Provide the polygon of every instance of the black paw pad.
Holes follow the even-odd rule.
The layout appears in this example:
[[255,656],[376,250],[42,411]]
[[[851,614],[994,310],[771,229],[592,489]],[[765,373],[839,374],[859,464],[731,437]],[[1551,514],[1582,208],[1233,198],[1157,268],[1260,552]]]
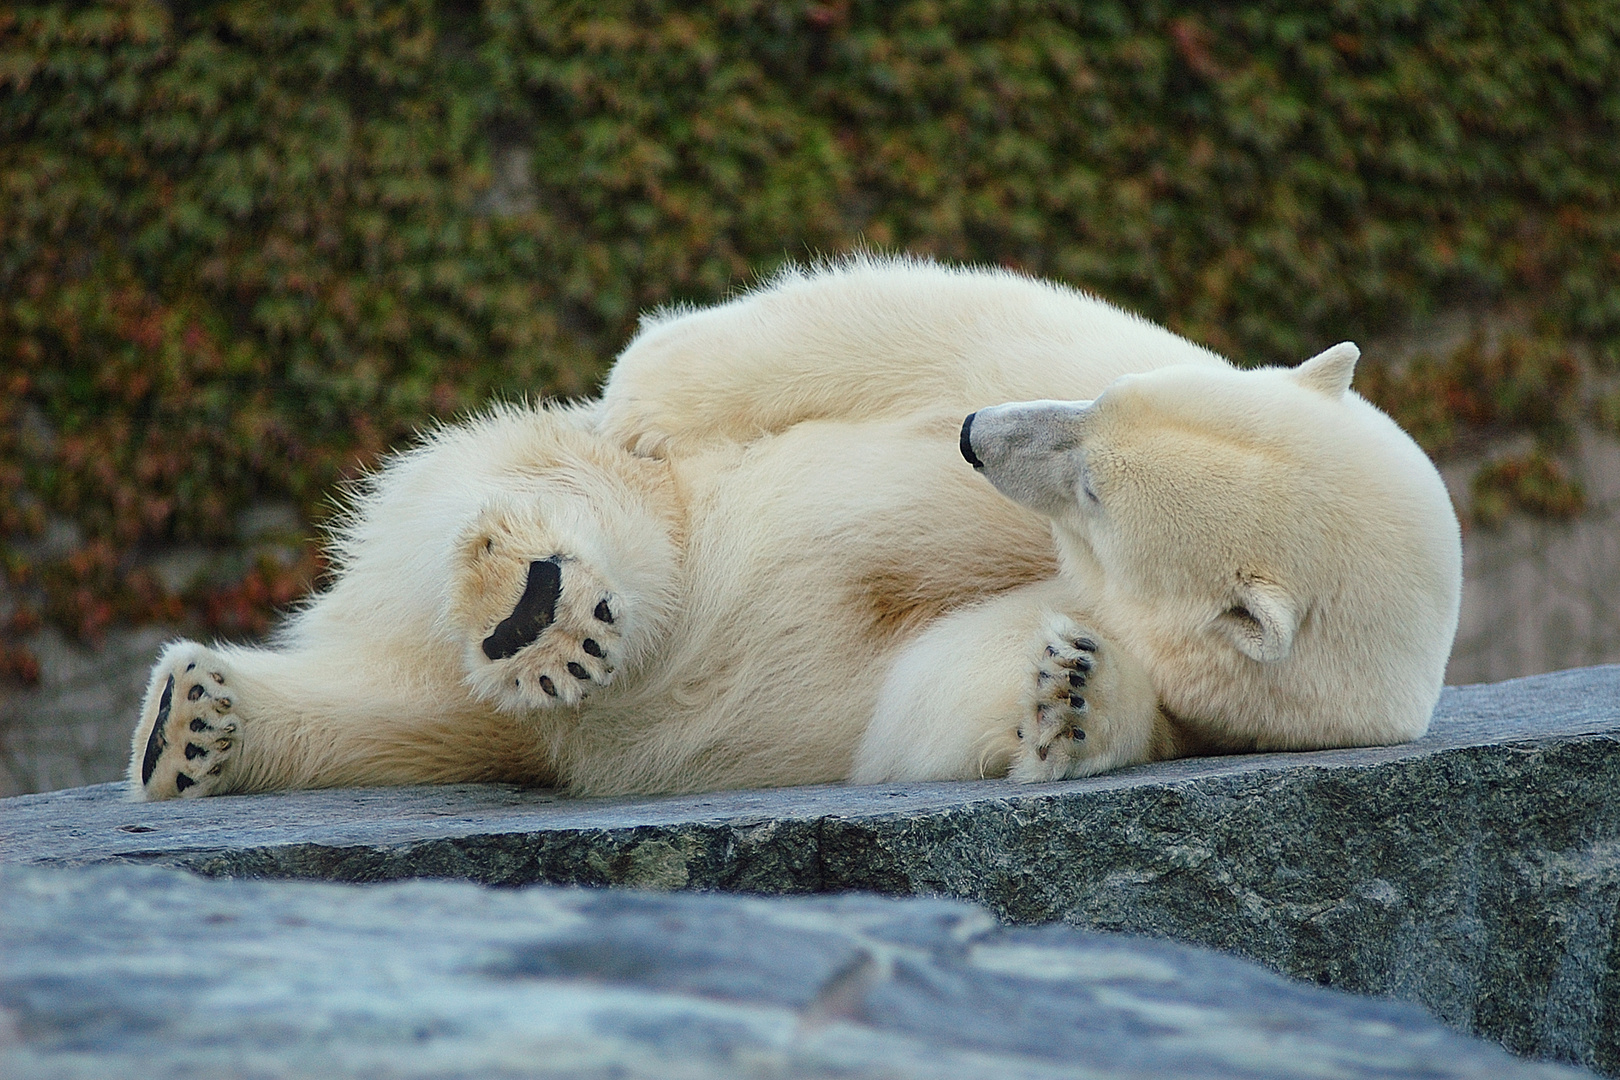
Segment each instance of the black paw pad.
[[185,755],[188,760],[194,760],[195,758],[204,756],[209,752],[198,744],[192,743],[187,743],[185,751]]
[[195,785],[196,781],[186,774],[181,773],[176,775],[176,786],[177,792],[183,792],[191,786]]
[[1077,710],[1086,708],[1087,705],[1083,697],[1077,694],[1071,694],[1069,697],[1069,706]]
[[584,652],[593,657],[600,658],[604,656],[604,651],[601,645],[593,639],[586,638],[582,643],[582,648]]
[[1088,680],[1086,674],[1082,671],[1072,671],[1068,673],[1067,679],[1071,687],[1078,688],[1086,687]]
[[549,696],[554,697],[558,696],[557,691],[553,682],[548,676],[541,675],[539,679],[539,683],[543,691]]
[[512,613],[497,626],[492,634],[482,642],[482,650],[492,661],[509,658],[536,640],[555,619],[556,604],[562,589],[559,559],[551,559],[531,561],[524,591]]
[[191,731],[199,733],[212,730],[212,726],[199,717],[190,721],[189,727]]
[[567,665],[567,671],[577,679],[588,681],[590,676],[586,669],[577,662],[570,661]]
[[191,687],[186,696],[188,700],[194,702],[200,699],[205,692],[204,687],[200,684],[196,684]]
[[604,599],[598,603],[593,613],[595,618],[605,623],[610,624],[614,623],[614,616],[607,600]]
[[172,674],[168,679],[160,699],[159,710],[148,740],[143,759],[142,770],[142,784],[149,783],[156,765],[167,744],[163,731],[171,711],[174,682]]

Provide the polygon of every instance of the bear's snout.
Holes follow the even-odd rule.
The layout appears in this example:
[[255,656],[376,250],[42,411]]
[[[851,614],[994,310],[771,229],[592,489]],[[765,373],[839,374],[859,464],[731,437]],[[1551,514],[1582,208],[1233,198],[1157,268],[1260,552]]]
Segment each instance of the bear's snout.
[[978,457],[972,448],[970,433],[977,412],[968,415],[965,419],[961,428],[959,444],[961,454],[970,465],[977,470],[984,470],[984,464]]

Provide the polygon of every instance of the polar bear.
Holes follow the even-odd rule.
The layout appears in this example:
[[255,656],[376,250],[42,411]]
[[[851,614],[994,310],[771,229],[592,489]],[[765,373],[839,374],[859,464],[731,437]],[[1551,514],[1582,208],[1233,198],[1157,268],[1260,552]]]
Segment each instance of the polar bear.
[[861,259],[792,273],[725,305],[652,317],[621,357],[597,403],[498,408],[464,425],[442,428],[380,470],[333,538],[335,577],[264,649],[175,642],[158,659],[132,743],[131,789],[147,799],[316,786],[492,780],[561,785],[578,794],[682,791],[849,780],[1069,777],[1201,750],[1336,746],[1408,740],[1425,730],[1455,628],[1461,564],[1456,521],[1433,467],[1395,425],[1347,390],[1355,349],[1341,345],[1293,371],[1239,372],[1211,352],[1084,294],[1003,271],[961,270],[902,260]]
[[1396,743],[1422,736],[1437,700],[1456,628],[1461,588],[1461,529],[1434,464],[1392,420],[1349,389],[1360,350],[1342,342],[1296,368],[1241,371],[1210,351],[1089,296],[1005,271],[957,270],[926,263],[858,259],[811,274],[789,270],[769,290],[648,326],[617,363],[604,392],[606,437],[645,453],[679,455],[716,442],[748,442],[814,419],[884,419],[942,403],[969,414],[960,432],[961,454],[1000,491],[1049,520],[1062,569],[1060,597],[1012,593],[932,624],[890,670],[851,775],[856,782],[968,775],[973,760],[963,749],[994,744],[1020,780],[1098,772],[1092,703],[1065,700],[1062,679],[1024,680],[1016,738],[1033,737],[1035,757],[1006,742],[1005,693],[993,672],[1019,664],[1017,651],[987,647],[1042,626],[1038,641],[1111,639],[1111,655],[1143,665],[1158,697],[1154,728],[1111,750],[1131,761],[1196,752],[1301,749]]

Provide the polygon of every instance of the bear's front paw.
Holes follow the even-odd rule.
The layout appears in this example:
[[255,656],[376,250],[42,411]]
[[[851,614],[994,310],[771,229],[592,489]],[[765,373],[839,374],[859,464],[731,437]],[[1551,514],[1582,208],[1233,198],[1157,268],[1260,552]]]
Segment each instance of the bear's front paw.
[[133,742],[129,774],[131,781],[145,799],[158,800],[207,796],[225,789],[238,753],[241,733],[226,667],[219,656],[201,645],[185,642],[168,648],[156,667]]
[[1094,771],[1084,767],[1089,756],[1087,722],[1091,714],[1090,684],[1099,663],[1100,646],[1095,636],[1064,615],[1049,619],[1038,644],[1034,678],[1018,732],[1019,745],[1010,773],[1011,778],[1025,782],[1058,779]]
[[1050,615],[1034,644],[1035,652],[1009,776],[1016,781],[1031,782],[1086,776],[1152,759],[1155,727],[1159,719],[1156,693],[1142,665],[1110,642],[1063,614]]
[[581,558],[556,553],[538,557],[512,545],[510,536],[485,535],[467,552],[455,603],[467,637],[466,652],[471,686],[479,697],[509,712],[576,704],[612,682],[622,657],[625,604],[608,582]]

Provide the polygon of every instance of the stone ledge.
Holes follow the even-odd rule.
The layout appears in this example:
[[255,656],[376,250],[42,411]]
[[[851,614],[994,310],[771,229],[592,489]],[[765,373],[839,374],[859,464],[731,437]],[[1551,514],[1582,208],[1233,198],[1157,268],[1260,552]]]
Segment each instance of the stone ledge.
[[441,876],[503,885],[540,882],[790,893],[857,890],[977,900],[1008,922],[1053,922],[1172,938],[1240,953],[1300,979],[1420,1003],[1453,1027],[1492,1037],[1519,1053],[1575,1062],[1620,1075],[1620,667],[1607,666],[1446,691],[1426,739],[1394,748],[1176,761],[1087,780],[1029,788],[998,782],[797,789],[639,800],[565,800],[543,792],[477,786],[295,793],[151,805],[124,802],[116,785],[0,800],[0,861],[70,865],[115,861],[181,866],[215,876],[308,877],[346,882]]
[[197,1076],[220,1077],[512,1077],[733,1078],[860,1077],[1007,1080],[1063,1077],[1549,1079],[1592,1075],[1513,1059],[1498,1048],[1447,1031],[1417,1008],[1295,984],[1248,963],[1176,944],[1085,933],[1065,927],[1002,928],[982,909],[957,902],[856,897],[773,899],[548,889],[490,890],[440,881],[358,889],[303,882],[204,881],[175,871],[127,867],[59,869],[0,867],[0,1071],[10,1077]]

